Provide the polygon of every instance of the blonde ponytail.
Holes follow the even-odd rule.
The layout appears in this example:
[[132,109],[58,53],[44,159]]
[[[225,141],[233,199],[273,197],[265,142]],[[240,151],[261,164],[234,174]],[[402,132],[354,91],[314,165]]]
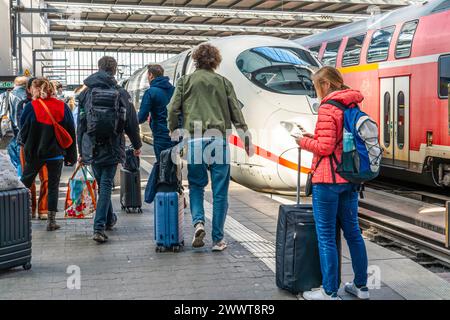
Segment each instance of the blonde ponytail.
[[325,66],[317,71],[313,76],[313,79],[315,82],[322,83],[327,80],[330,84],[330,88],[331,92],[350,89],[350,87],[344,84],[344,81],[342,76],[340,72],[335,68],[329,66]]

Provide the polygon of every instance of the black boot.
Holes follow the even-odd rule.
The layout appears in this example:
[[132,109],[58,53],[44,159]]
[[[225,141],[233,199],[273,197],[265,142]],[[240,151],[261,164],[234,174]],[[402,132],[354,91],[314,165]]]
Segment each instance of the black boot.
[[56,212],[52,211],[50,211],[48,212],[47,227],[47,231],[54,231],[60,229],[60,227],[57,223],[56,225]]

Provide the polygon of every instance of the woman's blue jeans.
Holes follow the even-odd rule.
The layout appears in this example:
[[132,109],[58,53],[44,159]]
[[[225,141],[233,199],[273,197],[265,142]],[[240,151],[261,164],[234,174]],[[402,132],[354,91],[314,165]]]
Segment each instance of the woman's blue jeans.
[[336,243],[336,225],[338,219],[348,245],[352,261],[352,265],[355,276],[354,283],[358,286],[365,286],[367,283],[367,277],[368,259],[365,244],[360,231],[358,220],[358,192],[353,184],[315,184],[313,187],[313,208],[319,248],[321,267],[323,278],[322,284],[324,289],[328,294],[337,293],[339,286],[338,269],[338,251]]
[[212,238],[215,243],[223,239],[224,235],[224,226],[228,208],[228,193],[230,177],[229,148],[225,139],[219,138],[201,138],[188,141],[188,175],[190,203],[190,208],[194,225],[200,222],[205,222],[204,202],[204,190],[208,183],[208,168],[211,174],[211,181],[213,196]]

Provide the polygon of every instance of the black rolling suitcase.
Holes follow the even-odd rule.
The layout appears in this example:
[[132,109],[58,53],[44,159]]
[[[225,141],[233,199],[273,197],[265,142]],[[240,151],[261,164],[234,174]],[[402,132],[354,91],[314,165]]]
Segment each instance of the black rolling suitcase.
[[21,266],[27,271],[31,268],[31,250],[32,245],[31,240],[31,197],[28,189],[24,188],[5,191],[0,191],[0,270]]
[[126,161],[124,165],[120,170],[120,199],[122,210],[125,210],[127,213],[136,212],[142,213],[142,205],[141,186],[140,173],[139,162],[139,158],[133,155],[134,150],[131,148],[126,148]]
[[[281,205],[279,211],[276,240],[276,285],[280,288],[295,294],[320,287],[322,283],[322,277],[320,263],[320,259],[312,204],[300,204],[300,171],[299,169],[297,181],[297,205]],[[340,232],[338,232],[338,249],[340,258]],[[300,167],[301,161],[301,151],[299,147],[298,163]]]

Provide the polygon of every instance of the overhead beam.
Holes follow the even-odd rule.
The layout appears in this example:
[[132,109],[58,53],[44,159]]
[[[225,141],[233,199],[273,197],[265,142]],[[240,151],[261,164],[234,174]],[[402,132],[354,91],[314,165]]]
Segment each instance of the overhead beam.
[[347,23],[364,19],[369,15],[346,13],[341,13],[307,12],[266,11],[258,10],[217,9],[213,8],[179,7],[151,6],[121,5],[95,4],[75,3],[47,2],[48,8],[21,8],[20,10],[24,12],[36,12],[53,13],[69,15],[95,13],[114,14],[121,14],[129,16],[134,15],[166,16],[177,17],[194,17],[213,18],[236,19],[253,19],[264,20],[295,21],[332,22]]
[[323,32],[325,29],[313,28],[291,28],[252,26],[226,25],[189,24],[177,23],[151,23],[143,22],[115,21],[83,20],[49,19],[50,25],[63,26],[75,30],[85,27],[114,28],[130,28],[154,30],[168,30],[199,31],[233,32],[236,33],[264,33],[293,34],[310,35],[316,33]]
[[88,46],[93,47],[97,46],[106,47],[114,47],[137,48],[149,48],[157,50],[176,50],[181,51],[189,49],[193,47],[189,45],[173,44],[156,44],[148,43],[128,42],[124,42],[116,43],[112,42],[90,41],[84,41],[62,40],[56,40],[52,42],[54,46],[76,47],[83,46]]
[[20,34],[19,37],[26,38],[71,38],[94,39],[106,39],[129,40],[136,40],[140,41],[147,40],[153,40],[158,41],[162,40],[169,41],[200,42],[204,42],[216,39],[219,37],[202,36],[190,35],[177,35],[155,34],[146,34],[124,33],[116,33],[82,32],[63,32],[54,31],[45,34],[37,33],[30,33]]
[[[353,4],[357,5],[361,4],[368,5],[380,5],[403,6],[407,6],[412,4],[423,3],[428,0],[287,0],[286,2],[300,2],[319,3],[342,4]],[[282,2],[281,0],[278,2]]]

